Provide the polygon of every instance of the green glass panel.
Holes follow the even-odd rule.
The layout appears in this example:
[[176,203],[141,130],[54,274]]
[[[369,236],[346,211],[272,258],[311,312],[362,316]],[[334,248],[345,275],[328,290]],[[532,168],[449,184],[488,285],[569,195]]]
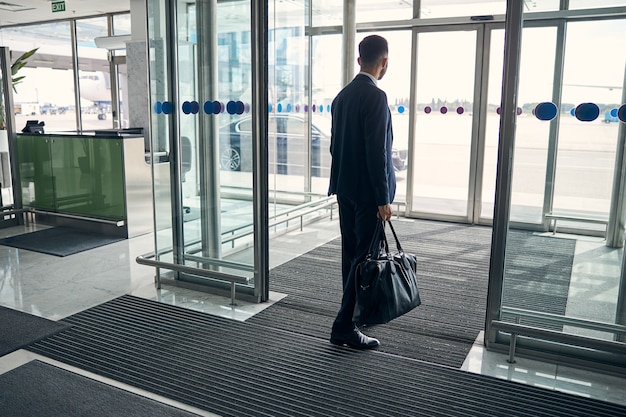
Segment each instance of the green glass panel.
[[51,146],[52,164],[55,181],[57,210],[61,212],[117,220],[125,219],[122,139],[79,137],[60,137],[55,139]]
[[43,209],[48,209],[53,210],[55,207],[55,199],[54,180],[52,172],[52,166],[50,158],[49,137],[22,135],[17,138],[17,149],[21,182],[22,195],[23,205]]

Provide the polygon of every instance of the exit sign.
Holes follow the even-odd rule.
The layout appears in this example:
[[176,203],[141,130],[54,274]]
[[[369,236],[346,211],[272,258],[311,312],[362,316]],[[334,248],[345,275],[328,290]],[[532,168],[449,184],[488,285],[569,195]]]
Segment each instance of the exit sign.
[[65,1],[56,1],[51,3],[52,7],[52,11],[53,13],[58,12],[66,12]]

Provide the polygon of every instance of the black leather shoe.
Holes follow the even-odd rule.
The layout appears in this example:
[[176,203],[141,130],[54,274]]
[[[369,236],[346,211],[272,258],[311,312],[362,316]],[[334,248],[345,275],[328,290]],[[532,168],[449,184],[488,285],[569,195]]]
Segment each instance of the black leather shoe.
[[330,342],[335,345],[341,346],[346,345],[356,349],[373,349],[378,347],[380,343],[377,339],[369,337],[361,332],[358,328],[354,328],[351,332],[337,332],[333,331],[331,334]]

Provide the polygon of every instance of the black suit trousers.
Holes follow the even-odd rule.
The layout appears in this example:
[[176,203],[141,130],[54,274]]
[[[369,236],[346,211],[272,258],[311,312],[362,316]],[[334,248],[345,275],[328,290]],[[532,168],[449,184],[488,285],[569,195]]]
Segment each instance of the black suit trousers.
[[333,325],[333,331],[343,332],[352,330],[354,326],[352,319],[356,301],[355,274],[356,266],[365,259],[375,231],[376,231],[378,207],[372,203],[358,203],[348,198],[338,196],[341,235],[342,239],[342,267],[343,293],[341,307]]

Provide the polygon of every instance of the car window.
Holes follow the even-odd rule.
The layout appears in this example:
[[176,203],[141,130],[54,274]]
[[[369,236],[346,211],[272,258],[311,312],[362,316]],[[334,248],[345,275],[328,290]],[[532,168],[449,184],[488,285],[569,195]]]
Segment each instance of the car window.
[[243,133],[250,133],[252,130],[252,119],[247,118],[243,120],[238,124],[237,131]]

